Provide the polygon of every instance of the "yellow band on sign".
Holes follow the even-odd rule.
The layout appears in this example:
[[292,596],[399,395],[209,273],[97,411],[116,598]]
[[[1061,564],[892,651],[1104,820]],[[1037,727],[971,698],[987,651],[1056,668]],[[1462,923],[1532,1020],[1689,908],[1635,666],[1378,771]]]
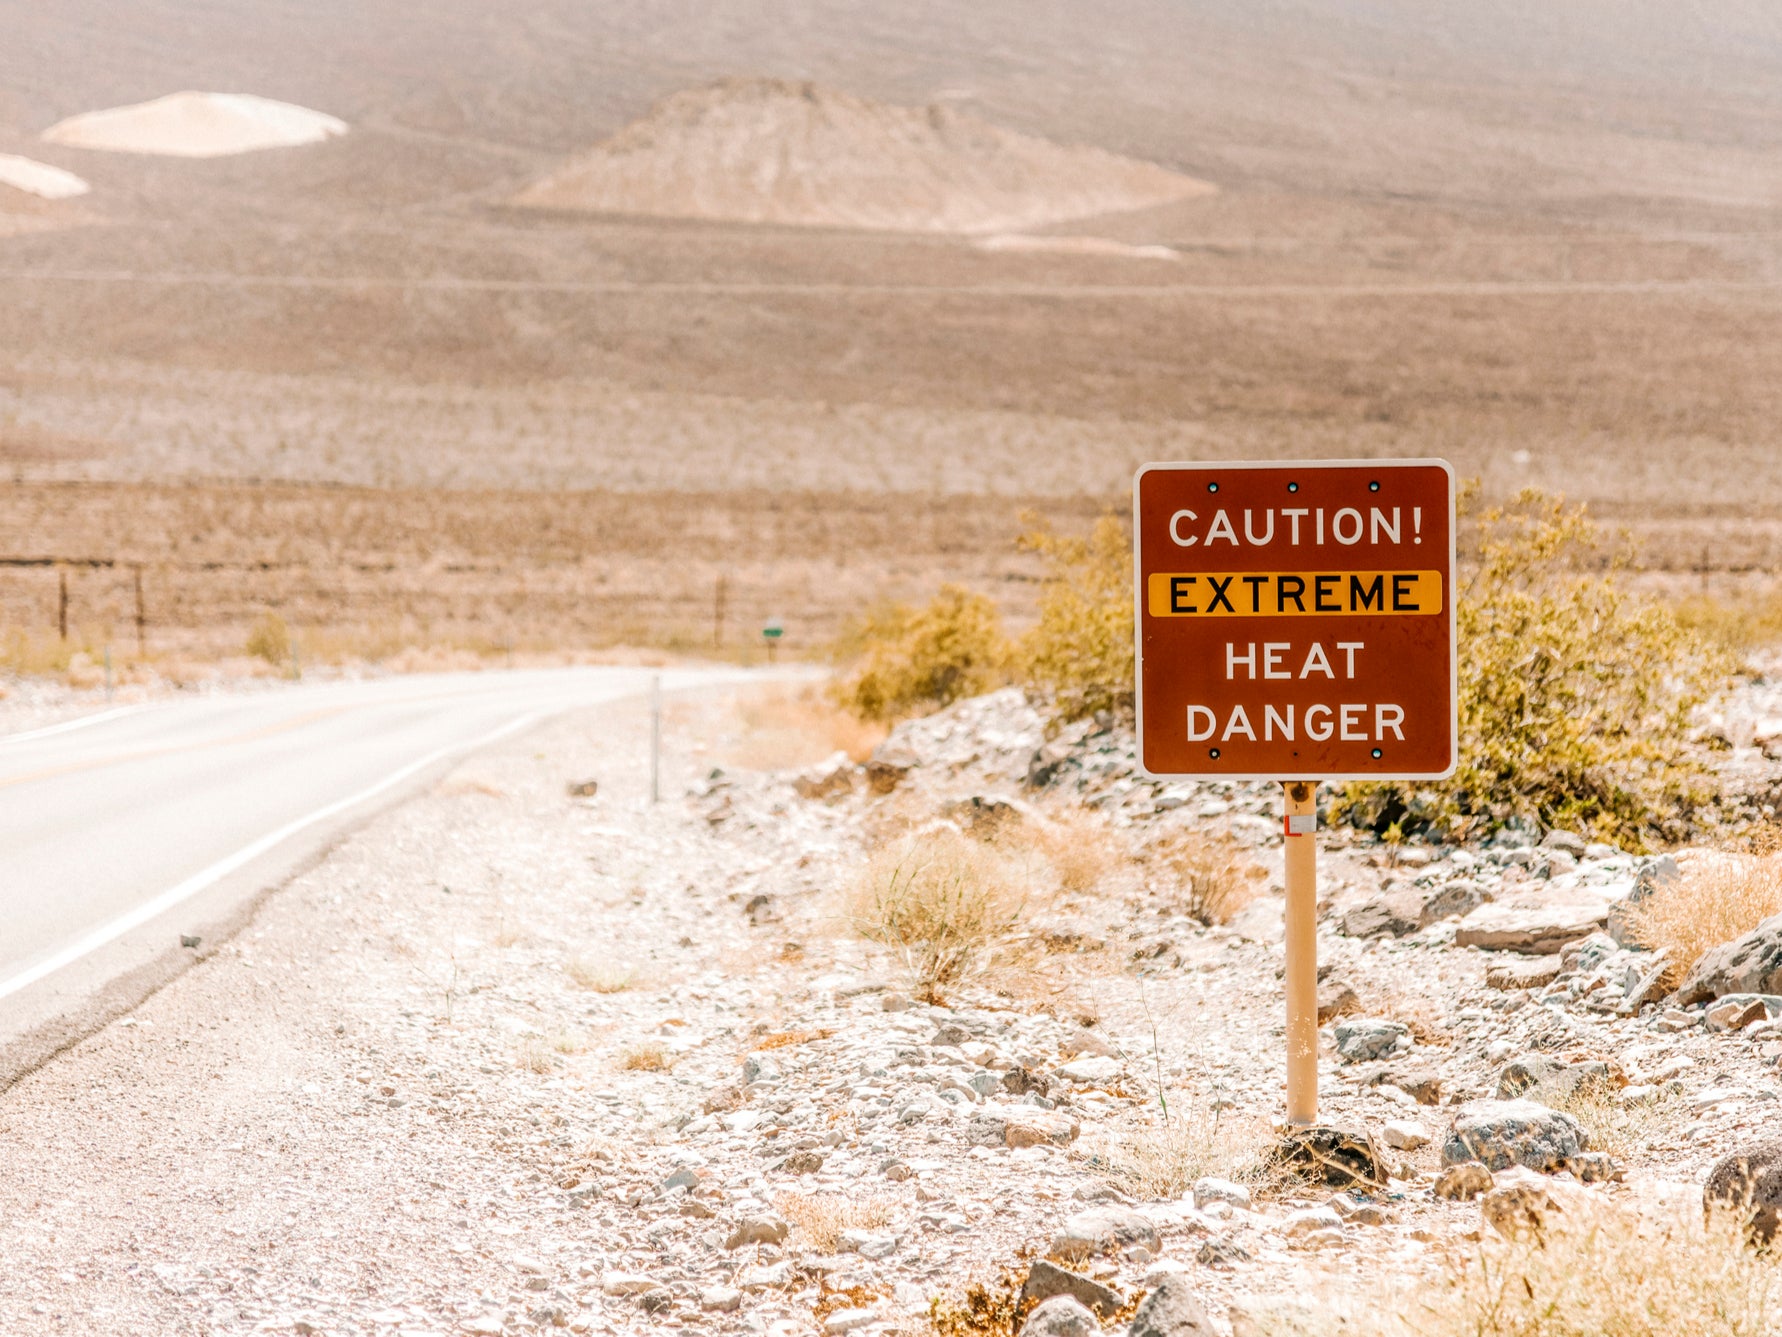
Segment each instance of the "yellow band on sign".
[[1151,617],[1190,617],[1431,615],[1443,612],[1443,577],[1439,571],[1331,572],[1153,573],[1148,577],[1146,611]]

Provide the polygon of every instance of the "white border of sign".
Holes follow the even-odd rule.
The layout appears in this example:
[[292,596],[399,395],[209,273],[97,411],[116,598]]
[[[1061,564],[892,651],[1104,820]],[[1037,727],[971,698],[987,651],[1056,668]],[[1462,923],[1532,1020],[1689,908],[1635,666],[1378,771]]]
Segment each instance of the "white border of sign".
[[[1448,461],[1437,458],[1385,458],[1371,459],[1163,462],[1144,463],[1135,471],[1133,482],[1133,572],[1135,700],[1139,775],[1152,779],[1212,780],[1289,782],[1296,781],[1332,782],[1414,780],[1443,780],[1451,777],[1457,768],[1459,748],[1456,549],[1458,518],[1455,514],[1455,471]],[[1217,772],[1152,772],[1144,764],[1143,615],[1143,584],[1139,558],[1139,491],[1142,478],[1152,471],[1345,468],[1372,469],[1413,465],[1440,467],[1448,479],[1449,535],[1447,609],[1450,642],[1449,687],[1453,752],[1449,766],[1444,771],[1410,773],[1310,774],[1295,772],[1237,773]]]

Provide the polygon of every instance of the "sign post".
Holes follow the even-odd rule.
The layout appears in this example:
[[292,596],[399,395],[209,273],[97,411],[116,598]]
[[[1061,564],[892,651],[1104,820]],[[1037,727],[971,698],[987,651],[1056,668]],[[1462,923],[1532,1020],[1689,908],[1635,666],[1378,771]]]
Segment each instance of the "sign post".
[[1317,1110],[1316,919],[1316,792],[1321,781],[1445,778],[1454,772],[1457,736],[1454,595],[1454,490],[1452,469],[1441,460],[1148,464],[1134,480],[1136,694],[1141,769],[1151,777],[1281,782],[1284,786],[1285,962],[1287,1122],[1298,1127],[1315,1122]]
[[784,625],[778,618],[772,618],[762,628],[762,635],[768,651],[769,664],[774,663],[777,646],[784,635]]

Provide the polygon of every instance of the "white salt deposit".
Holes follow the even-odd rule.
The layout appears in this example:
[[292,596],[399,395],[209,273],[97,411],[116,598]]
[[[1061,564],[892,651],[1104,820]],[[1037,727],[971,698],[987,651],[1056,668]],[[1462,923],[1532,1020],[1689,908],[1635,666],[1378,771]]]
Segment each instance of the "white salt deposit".
[[17,155],[0,154],[0,184],[49,200],[61,200],[85,194],[91,190],[90,185],[77,175],[59,168]]
[[1177,260],[1181,253],[1167,246],[1152,244],[1129,244],[1092,236],[1054,236],[1004,233],[978,239],[973,244],[979,249],[992,252],[1019,253],[1047,253],[1157,260]]
[[176,93],[148,102],[81,114],[57,123],[42,135],[46,142],[96,150],[200,158],[224,156],[265,149],[313,144],[348,132],[348,124],[334,117],[303,107],[251,95],[191,92]]

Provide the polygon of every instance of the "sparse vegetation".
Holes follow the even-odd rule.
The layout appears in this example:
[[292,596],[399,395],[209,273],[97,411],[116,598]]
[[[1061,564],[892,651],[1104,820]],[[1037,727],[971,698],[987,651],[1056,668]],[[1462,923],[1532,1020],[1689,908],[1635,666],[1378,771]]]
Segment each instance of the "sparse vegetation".
[[939,709],[957,700],[989,691],[1003,682],[1010,654],[995,604],[987,597],[949,583],[923,608],[894,603],[851,624],[838,641],[834,651],[839,661],[857,664],[837,686],[837,700],[863,719],[883,721]]
[[252,625],[245,643],[246,653],[274,666],[284,666],[289,662],[291,651],[290,633],[284,619],[276,612],[267,611],[261,614]]
[[635,974],[633,967],[586,954],[573,957],[565,964],[564,970],[578,986],[597,993],[608,994],[621,992],[631,987]]
[[828,1254],[835,1251],[844,1229],[875,1230],[887,1226],[892,1218],[892,1203],[878,1198],[835,1194],[782,1193],[775,1199],[778,1210],[806,1246]]
[[1441,788],[1353,783],[1344,789],[1338,812],[1348,821],[1393,836],[1424,829],[1474,836],[1516,817],[1635,845],[1684,834],[1687,814],[1702,798],[1699,768],[1686,753],[1688,717],[1727,665],[1722,655],[1660,605],[1639,601],[1620,588],[1598,532],[1579,509],[1540,493],[1524,492],[1509,506],[1484,510],[1471,523],[1466,544],[1473,552],[1457,601],[1461,754],[1454,780]]
[[1751,930],[1765,919],[1782,912],[1782,851],[1757,854],[1706,851],[1694,854],[1680,878],[1658,885],[1644,900],[1628,908],[1629,929],[1644,946],[1671,951],[1666,980],[1676,986],[1704,953]]
[[644,1042],[621,1049],[618,1066],[627,1071],[666,1072],[672,1069],[672,1063],[667,1047],[659,1042]]
[[903,956],[915,986],[924,997],[935,997],[939,989],[967,978],[983,966],[988,955],[1014,930],[1029,899],[1016,865],[1003,852],[967,838],[951,828],[936,828],[907,835],[874,854],[851,890],[847,912],[854,927],[864,938],[893,947]]
[[1184,913],[1208,927],[1226,924],[1253,900],[1259,889],[1233,842],[1189,830],[1170,833],[1145,850],[1146,861],[1155,871],[1154,876],[1176,897]]
[[1197,1179],[1210,1175],[1259,1185],[1270,1175],[1264,1154],[1273,1142],[1268,1125],[1257,1118],[1234,1119],[1201,1110],[1177,1111],[1169,1120],[1123,1132],[1097,1156],[1120,1186],[1139,1200],[1176,1199],[1189,1190]]
[[796,1046],[827,1038],[834,1034],[833,1029],[820,1028],[809,1030],[796,1030],[773,1032],[763,1036],[754,1043],[754,1050],[761,1051]]
[[1134,644],[1131,539],[1121,522],[1109,514],[1098,520],[1086,538],[1062,537],[1046,529],[1035,529],[1021,539],[1021,548],[1043,556],[1049,570],[1040,600],[1039,621],[1021,640],[1016,654],[1021,679],[1050,698],[1063,719],[1075,719],[1106,710],[1127,718],[1134,712]]
[[1604,1151],[1621,1163],[1650,1152],[1654,1141],[1675,1137],[1695,1116],[1685,1095],[1666,1090],[1657,1093],[1648,1101],[1627,1102],[1611,1080],[1581,1081],[1565,1092],[1553,1092],[1538,1085],[1525,1094],[1577,1119],[1587,1133],[1591,1150]]
[[1663,1219],[1643,1218],[1631,1210],[1602,1203],[1586,1219],[1561,1219],[1539,1235],[1511,1245],[1492,1240],[1457,1264],[1445,1283],[1406,1289],[1385,1304],[1374,1294],[1341,1329],[1394,1337],[1602,1337],[1775,1337],[1774,1317],[1782,1305],[1782,1268],[1775,1256],[1744,1247],[1742,1223],[1721,1213],[1706,1222],[1694,1211]]
[[520,1040],[516,1054],[516,1060],[521,1068],[540,1075],[551,1072],[559,1061],[550,1042],[540,1035],[526,1035]]
[[[1104,820],[1086,812],[1066,812],[1041,824],[1027,824],[1014,828],[1052,867],[1062,891],[1085,894],[1094,890],[1125,860],[1125,851]],[[1012,843],[1014,836],[998,838]]]

